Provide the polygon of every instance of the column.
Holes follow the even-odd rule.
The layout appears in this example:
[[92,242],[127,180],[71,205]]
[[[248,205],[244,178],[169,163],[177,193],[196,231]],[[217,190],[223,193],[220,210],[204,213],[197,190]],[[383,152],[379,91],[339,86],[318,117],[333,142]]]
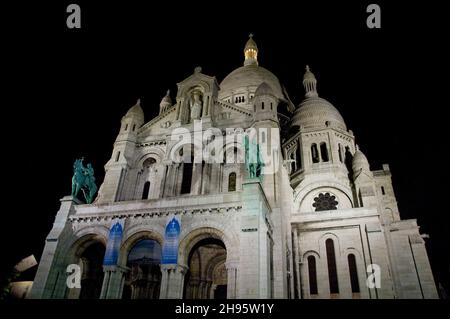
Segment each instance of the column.
[[301,282],[300,263],[302,257],[299,250],[298,243],[298,231],[296,227],[292,228],[293,234],[294,248],[293,246],[294,254],[293,258],[294,264],[294,270],[296,273],[296,284],[297,294],[299,299],[303,299],[303,294]]
[[184,280],[184,276],[188,268],[181,265],[161,265],[162,277],[160,296],[160,299],[181,299],[183,296]]
[[122,297],[122,293],[125,274],[130,270],[126,267],[116,266],[104,266],[104,272],[105,272],[103,285],[102,287],[101,298],[106,299],[119,299]]
[[225,266],[227,270],[227,299],[236,299],[237,297],[237,268],[238,263],[234,261],[229,261],[231,262],[226,262]]

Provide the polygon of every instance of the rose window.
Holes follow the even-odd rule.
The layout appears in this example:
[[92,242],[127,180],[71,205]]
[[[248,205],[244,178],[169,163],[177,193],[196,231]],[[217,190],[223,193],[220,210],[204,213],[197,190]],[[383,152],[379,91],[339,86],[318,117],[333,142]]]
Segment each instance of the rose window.
[[335,196],[327,192],[328,193],[321,193],[316,197],[314,198],[314,202],[312,206],[315,207],[315,211],[334,210],[338,209],[337,208],[338,203]]

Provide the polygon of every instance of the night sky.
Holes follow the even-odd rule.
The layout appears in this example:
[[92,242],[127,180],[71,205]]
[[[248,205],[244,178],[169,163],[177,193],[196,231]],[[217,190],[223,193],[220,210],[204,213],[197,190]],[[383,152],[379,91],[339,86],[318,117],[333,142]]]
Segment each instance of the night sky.
[[[356,137],[356,141],[369,160],[372,169],[381,169],[382,163],[390,163],[401,219],[417,218],[422,232],[430,235],[427,246],[436,281],[450,289],[449,198],[448,117],[448,101],[441,97],[449,90],[438,76],[444,74],[445,48],[443,21],[438,15],[443,10],[437,6],[421,7],[403,4],[396,6],[379,1],[382,15],[382,29],[371,30],[366,27],[366,7],[369,2],[355,1],[341,5],[324,3],[287,5],[278,0],[276,6],[256,1],[246,2],[187,2],[183,5],[166,1],[157,5],[120,3],[83,1],[75,1],[50,4],[20,4],[5,13],[8,26],[3,41],[4,62],[2,91],[3,131],[2,172],[4,189],[2,199],[2,277],[22,258],[33,254],[39,259],[59,206],[59,199],[71,193],[72,161],[82,156],[94,165],[98,187],[103,180],[104,165],[109,159],[122,116],[140,97],[147,121],[158,114],[160,101],[168,88],[174,101],[176,94],[176,84],[192,74],[195,66],[201,66],[205,74],[217,77],[219,83],[228,73],[243,64],[243,48],[251,32],[259,48],[259,64],[275,73],[297,106],[304,96],[302,81],[305,65],[309,65],[317,78],[319,95],[335,105]],[[81,7],[82,28],[77,30],[66,29],[66,5],[77,2]],[[32,279],[35,270],[24,275],[22,279]]]

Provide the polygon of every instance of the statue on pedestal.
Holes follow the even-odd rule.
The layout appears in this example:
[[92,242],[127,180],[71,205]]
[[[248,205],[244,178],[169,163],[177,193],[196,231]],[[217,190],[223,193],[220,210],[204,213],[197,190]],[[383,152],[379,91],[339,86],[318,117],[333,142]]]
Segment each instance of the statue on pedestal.
[[76,159],[73,166],[74,170],[74,174],[72,178],[72,190],[71,195],[76,198],[80,190],[82,190],[87,204],[91,204],[97,191],[97,187],[95,183],[94,170],[90,162],[85,168],[83,165],[84,158],[83,157],[80,159]]
[[202,105],[203,103],[201,99],[201,92],[197,90],[196,90],[191,94],[193,94],[190,101],[190,115],[191,121],[193,120],[200,119],[202,114]]
[[263,163],[259,145],[249,139],[248,135],[245,135],[244,139],[245,153],[245,158],[246,168],[248,172],[250,178],[255,178],[261,176]]

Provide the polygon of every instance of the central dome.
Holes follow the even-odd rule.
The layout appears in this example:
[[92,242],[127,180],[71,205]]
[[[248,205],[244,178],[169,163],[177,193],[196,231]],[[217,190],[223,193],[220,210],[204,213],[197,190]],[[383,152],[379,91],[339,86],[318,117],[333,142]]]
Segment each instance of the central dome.
[[226,76],[220,84],[219,98],[224,99],[236,93],[240,93],[242,91],[247,91],[250,93],[255,93],[257,87],[264,82],[268,84],[278,98],[283,98],[282,88],[278,79],[273,73],[266,69],[255,64],[243,66],[236,69]]
[[273,73],[259,65],[257,57],[258,57],[258,48],[251,33],[244,49],[244,66],[240,67],[236,69],[226,76],[220,84],[219,99],[222,100],[227,100],[228,102],[241,103],[250,102],[254,96],[257,88],[264,82],[271,88],[275,96],[281,99],[284,97],[282,88],[278,79]]

